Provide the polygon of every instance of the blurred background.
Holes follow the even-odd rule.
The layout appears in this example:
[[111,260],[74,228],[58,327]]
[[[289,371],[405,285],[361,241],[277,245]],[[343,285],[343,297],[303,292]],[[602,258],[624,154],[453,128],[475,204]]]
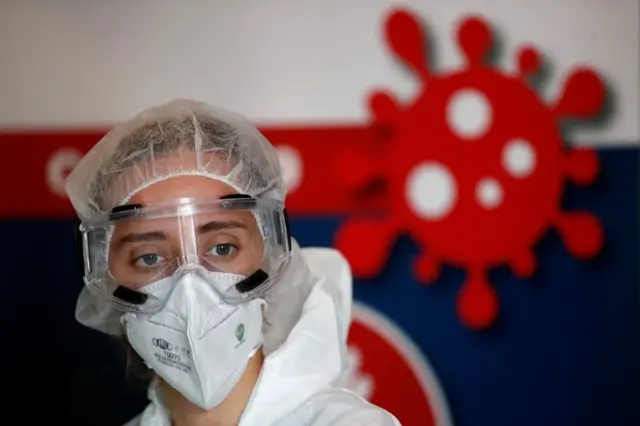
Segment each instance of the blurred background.
[[[640,142],[640,2],[636,0],[420,0],[410,1],[358,0],[310,2],[287,0],[150,0],[97,2],[76,0],[1,0],[0,5],[0,213],[0,308],[4,398],[0,398],[3,416],[23,425],[51,421],[72,425],[120,425],[146,406],[145,388],[127,378],[124,352],[113,340],[74,323],[74,306],[82,285],[74,239],[74,214],[63,192],[64,178],[75,163],[111,126],[149,106],[180,97],[195,98],[240,112],[252,119],[279,148],[288,189],[293,234],[303,246],[328,246],[342,248],[354,267],[354,323],[350,340],[353,368],[349,387],[396,414],[405,426],[640,425],[640,323],[638,198],[639,190],[638,149]],[[391,176],[404,171],[394,158],[409,156],[418,164],[428,152],[403,145],[402,119],[391,126],[377,126],[367,102],[373,91],[384,87],[408,110],[452,73],[464,75],[452,84],[484,84],[487,80],[469,73],[457,33],[468,15],[479,15],[492,29],[496,41],[491,57],[497,72],[517,78],[519,48],[533,44],[544,58],[542,76],[534,80],[533,91],[510,89],[504,76],[489,85],[488,104],[508,94],[510,122],[487,121],[518,133],[518,126],[541,129],[533,147],[546,155],[522,157],[534,168],[534,191],[545,191],[544,181],[562,181],[561,196],[544,205],[525,192],[492,231],[497,237],[487,247],[500,248],[505,235],[520,235],[520,230],[540,222],[538,237],[520,242],[512,257],[536,258],[531,277],[520,277],[511,258],[484,265],[486,280],[501,302],[499,316],[478,329],[455,304],[461,290],[473,280],[455,254],[475,245],[483,225],[472,210],[464,211],[461,230],[447,234],[459,251],[443,256],[432,236],[440,232],[416,218],[402,231],[388,226],[399,205],[443,206],[431,191],[405,191]],[[426,85],[401,62],[385,37],[385,22],[398,7],[407,8],[422,24],[431,77]],[[568,162],[561,170],[534,159],[583,153],[594,150],[600,163],[597,178],[580,187],[570,181],[576,169],[589,177],[590,162]],[[458,110],[430,102],[460,128],[471,130],[486,113],[481,101],[467,99]],[[593,102],[601,113],[566,122],[552,112],[565,91],[574,111]],[[431,284],[425,286],[413,262],[424,253],[432,253],[442,266]],[[576,221],[540,221],[547,210],[588,212],[595,227],[583,227]],[[432,132],[434,116],[424,116],[424,126],[416,124],[411,128],[429,144],[446,143],[451,134]],[[597,79],[567,86],[572,71],[588,66],[603,81],[606,95],[599,101]],[[493,181],[478,203],[504,199],[519,187],[502,188]],[[367,234],[352,233],[360,217],[374,215],[380,223]],[[470,297],[471,312],[487,307],[479,293]],[[452,143],[451,159],[471,155]],[[466,173],[456,161],[450,168],[455,179]],[[560,133],[567,144],[564,149],[554,143]],[[602,230],[603,244],[588,238]],[[418,42],[409,36],[400,45]]]

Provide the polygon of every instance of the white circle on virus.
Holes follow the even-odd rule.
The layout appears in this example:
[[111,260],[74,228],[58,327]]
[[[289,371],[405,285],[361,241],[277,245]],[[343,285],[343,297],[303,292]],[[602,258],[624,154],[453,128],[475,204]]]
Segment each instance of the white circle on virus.
[[536,164],[536,153],[534,147],[527,141],[523,139],[514,139],[507,142],[504,147],[502,153],[502,166],[511,176],[518,178],[523,178],[529,176],[535,168]]
[[451,211],[455,204],[457,193],[457,187],[455,179],[452,173],[443,165],[437,162],[426,162],[418,165],[409,173],[406,184],[406,195],[408,204],[413,213],[424,219],[440,219],[446,215]]
[[493,209],[497,207],[502,203],[503,197],[503,190],[501,185],[496,179],[490,178],[484,178],[479,181],[476,186],[476,199],[479,205],[487,209]]
[[281,145],[276,148],[278,155],[283,179],[287,192],[291,193],[299,187],[302,181],[303,175],[303,162],[299,152],[294,148],[289,146]]
[[461,138],[466,139],[471,139],[478,138],[484,135],[488,130],[492,120],[492,107],[486,96],[481,92],[474,89],[465,89],[454,92],[451,96],[448,102],[447,109],[447,118],[448,124],[452,131]]

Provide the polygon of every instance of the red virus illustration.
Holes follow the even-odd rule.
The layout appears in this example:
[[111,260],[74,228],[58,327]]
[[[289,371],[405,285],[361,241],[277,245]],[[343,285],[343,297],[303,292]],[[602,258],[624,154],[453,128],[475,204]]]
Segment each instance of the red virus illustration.
[[407,11],[397,10],[389,15],[385,25],[387,44],[420,80],[419,95],[403,106],[389,92],[376,92],[369,99],[375,123],[391,130],[388,151],[382,158],[355,162],[351,156],[341,168],[349,171],[348,185],[354,191],[382,178],[387,184],[390,204],[385,217],[355,217],[347,220],[337,232],[336,245],[349,259],[356,277],[373,277],[383,269],[397,236],[408,233],[419,246],[420,254],[415,261],[415,273],[421,282],[430,283],[438,278],[440,265],[447,263],[463,268],[467,274],[457,299],[457,312],[462,322],[472,328],[481,329],[493,324],[499,310],[498,298],[487,279],[487,270],[506,263],[518,277],[529,277],[536,270],[535,245],[552,226],[556,228],[569,252],[576,258],[586,258],[598,254],[603,242],[602,228],[597,218],[588,212],[562,212],[561,202],[567,179],[578,185],[590,185],[598,175],[599,163],[595,152],[587,149],[565,149],[558,123],[561,119],[594,117],[604,105],[605,93],[604,84],[595,72],[584,68],[574,69],[565,83],[558,102],[546,104],[526,80],[541,70],[541,55],[531,46],[519,49],[516,73],[506,73],[484,64],[493,44],[491,28],[479,17],[469,17],[458,28],[457,40],[466,62],[464,68],[448,73],[435,74],[429,67],[424,33],[418,19]]

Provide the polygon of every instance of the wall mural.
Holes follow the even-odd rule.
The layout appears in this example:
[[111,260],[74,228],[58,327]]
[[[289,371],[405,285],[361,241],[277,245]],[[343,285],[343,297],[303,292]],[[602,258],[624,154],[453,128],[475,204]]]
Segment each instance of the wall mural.
[[[548,410],[578,418],[572,407],[618,406],[594,391],[573,392],[580,364],[564,363],[564,352],[544,352],[570,337],[575,348],[583,348],[584,365],[600,365],[604,355],[588,346],[599,330],[603,348],[621,347],[631,341],[618,332],[619,342],[596,327],[594,333],[577,320],[564,322],[566,299],[578,293],[563,273],[579,276],[603,247],[605,232],[620,236],[604,201],[564,205],[570,186],[596,186],[601,164],[610,174],[633,167],[620,155],[564,147],[566,119],[593,119],[605,105],[604,81],[595,71],[582,67],[573,68],[556,102],[548,103],[539,96],[535,81],[545,62],[536,49],[522,46],[517,57],[517,71],[512,74],[488,64],[496,40],[486,18],[474,16],[461,19],[456,40],[466,63],[461,70],[437,71],[429,55],[428,41],[418,15],[406,9],[390,10],[383,28],[383,38],[393,54],[421,81],[418,92],[409,103],[400,103],[389,91],[374,91],[369,98],[372,125],[281,126],[260,129],[278,148],[288,193],[288,208],[302,244],[336,245],[349,259],[356,280],[353,324],[349,338],[351,365],[349,388],[395,413],[405,426],[552,424],[541,414],[536,417],[530,407],[555,399],[566,401]],[[0,133],[0,142],[11,148],[0,159],[0,180],[11,183],[19,175],[24,184],[0,186],[0,198],[13,202],[0,204],[1,219],[70,220],[75,216],[64,194],[64,179],[83,154],[104,134],[104,129],[29,130]],[[588,279],[574,279],[587,290],[571,313],[591,326],[601,320],[593,306],[606,289],[602,281],[615,285],[631,269],[609,262]],[[539,301],[521,287],[501,305],[489,272],[506,264],[516,277],[548,282],[551,289]],[[581,261],[578,268],[553,250],[537,254],[561,262],[554,274],[538,279],[533,275],[539,268],[534,250],[554,228],[571,256]],[[440,273],[451,264],[466,273],[457,296]],[[416,253],[400,248],[402,236],[408,236],[417,247]],[[55,253],[58,264],[73,260],[74,253]],[[499,311],[510,328],[496,331]],[[513,312],[525,308],[533,319],[527,322]],[[610,188],[621,187],[622,178],[610,175]],[[555,318],[554,329],[548,330],[542,318]],[[615,309],[606,322],[618,311],[629,322],[629,310]],[[417,283],[438,284],[431,293]],[[8,273],[22,279],[24,268]],[[602,371],[601,377],[628,377]],[[584,418],[596,422],[602,418],[587,413]],[[527,391],[514,392],[523,383],[527,383]],[[574,424],[558,416],[558,424]],[[600,398],[597,404],[586,403],[592,398]],[[589,211],[597,205],[599,217]],[[520,305],[508,307],[515,297]],[[601,374],[590,368],[588,376]],[[60,277],[62,283],[76,277]]]

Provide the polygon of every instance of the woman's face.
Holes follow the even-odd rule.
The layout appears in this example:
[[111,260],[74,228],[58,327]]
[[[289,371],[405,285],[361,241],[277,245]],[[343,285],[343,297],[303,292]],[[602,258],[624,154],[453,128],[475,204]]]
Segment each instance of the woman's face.
[[[261,267],[264,250],[262,236],[253,212],[244,210],[211,210],[184,217],[174,217],[158,219],[143,219],[121,220],[115,225],[109,248],[109,269],[115,280],[121,285],[136,289],[173,274],[185,260],[198,262],[207,269],[233,273],[248,276]],[[185,197],[202,202],[210,202],[237,192],[223,182],[200,176],[179,176],[156,183],[137,193],[128,203],[145,206]]]

